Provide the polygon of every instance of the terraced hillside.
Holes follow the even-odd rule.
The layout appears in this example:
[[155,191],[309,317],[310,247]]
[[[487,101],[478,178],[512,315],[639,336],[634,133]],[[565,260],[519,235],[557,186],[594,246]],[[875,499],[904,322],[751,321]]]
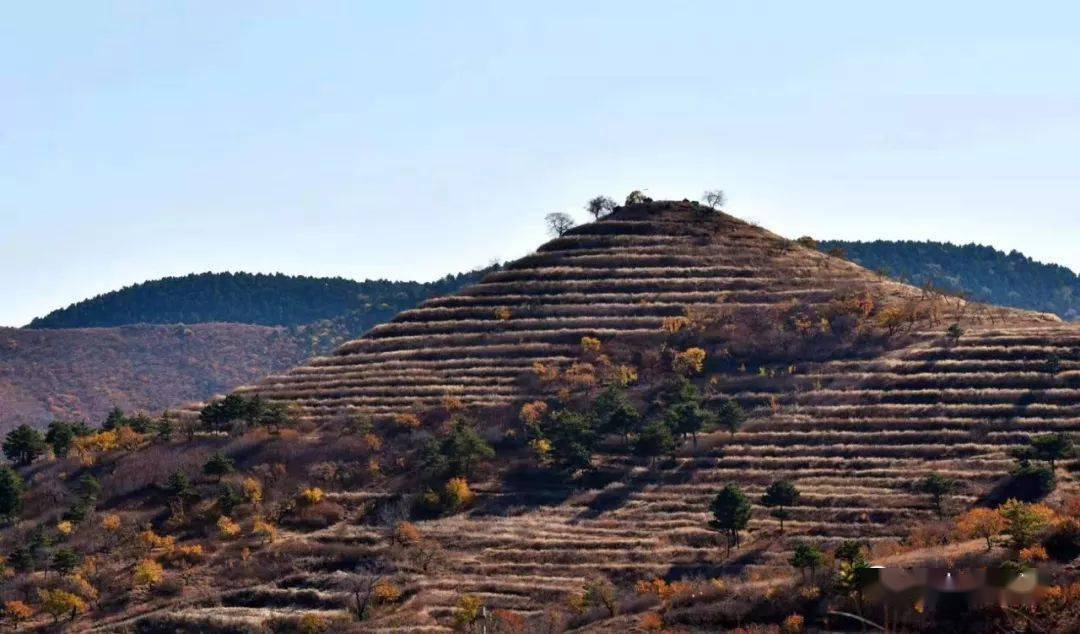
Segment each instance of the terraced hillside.
[[[601,575],[625,587],[639,580],[726,577],[747,581],[792,571],[787,562],[794,539],[829,545],[849,536],[888,546],[936,516],[928,497],[911,487],[918,478],[934,472],[957,478],[964,487],[948,496],[947,506],[959,512],[987,494],[1013,463],[1008,453],[1036,432],[1080,431],[1080,329],[1049,316],[934,298],[721,214],[702,219],[692,206],[669,203],[620,209],[605,220],[579,228],[456,295],[430,300],[328,356],[242,391],[297,403],[312,421],[331,424],[358,415],[380,416],[434,407],[449,393],[475,408],[519,404],[537,389],[527,378],[535,363],[566,366],[579,358],[581,337],[600,337],[606,346],[653,347],[671,318],[689,314],[750,314],[765,307],[825,307],[840,297],[872,297],[884,306],[924,303],[929,307],[896,345],[865,354],[821,355],[776,369],[721,367],[712,371],[705,396],[714,405],[733,397],[752,413],[749,423],[736,433],[714,432],[680,448],[673,460],[648,462],[609,444],[593,461],[608,478],[601,486],[505,478],[475,484],[480,501],[466,514],[416,523],[423,535],[441,545],[446,561],[427,573],[406,565],[393,575],[404,591],[402,603],[363,623],[362,631],[448,631],[458,598],[469,592],[487,605],[542,622],[550,605],[564,605],[590,579]],[[149,613],[141,623],[202,628],[263,623],[311,612],[345,621],[366,561],[393,558],[387,527],[367,516],[373,503],[394,497],[390,488],[329,492],[330,499],[350,509],[349,519],[318,531],[290,533],[278,548],[289,557],[291,574],[168,613]],[[781,536],[776,521],[755,505],[748,542],[728,559],[707,525],[709,501],[724,484],[738,484],[756,501],[767,483],[789,477],[803,494]],[[1076,490],[1070,469],[1059,469],[1060,489]],[[955,338],[944,331],[957,322],[967,331]]]
[[[299,404],[309,418],[322,422],[359,414],[379,416],[435,406],[448,394],[459,397],[469,407],[504,405],[523,397],[517,378],[538,362],[555,365],[573,362],[581,337],[615,338],[654,337],[666,319],[694,310],[732,312],[779,305],[821,306],[847,295],[866,293],[897,302],[925,297],[922,291],[880,277],[847,261],[827,256],[721,213],[705,213],[694,204],[663,202],[624,207],[597,222],[581,226],[542,246],[537,253],[517,261],[456,294],[429,300],[327,356],[239,391]],[[972,309],[952,320],[967,323],[1056,323],[1054,316],[1006,309]]]
[[[153,423],[182,433],[154,434],[103,432],[79,442],[79,455],[32,461],[20,473],[33,486],[18,524],[0,534],[0,545],[20,563],[2,598],[33,595],[32,589],[62,582],[95,603],[73,626],[99,631],[300,631],[302,618],[331,631],[429,632],[450,630],[464,596],[525,625],[507,630],[556,632],[590,623],[596,632],[624,628],[569,609],[591,579],[612,581],[633,608],[652,609],[631,595],[638,581],[696,579],[764,592],[762,584],[796,576],[787,562],[795,539],[827,545],[855,536],[885,551],[913,547],[910,532],[931,525],[937,510],[912,484],[932,472],[951,476],[964,485],[946,497],[950,515],[986,499],[1013,464],[1009,453],[1036,432],[1080,431],[1080,328],[1048,315],[972,304],[893,282],[728,216],[684,202],[621,207],[605,219],[576,229],[458,294],[431,300],[324,357],[240,391],[298,407],[294,410],[236,397],[216,403],[201,416]],[[651,453],[636,448],[650,426],[683,432],[667,417],[681,405],[731,411],[734,399],[750,416],[735,432],[713,431]],[[708,524],[710,499],[726,484],[738,485],[755,505],[746,540],[728,557]],[[53,559],[18,552],[43,532],[96,558],[97,569],[85,571],[93,592],[42,567]],[[783,532],[757,502],[765,486],[785,477],[803,492]],[[606,426],[597,413],[602,396],[615,390],[642,415],[629,433]],[[1058,462],[1057,508],[1076,487],[1076,461]],[[586,456],[567,469],[556,443],[567,428]],[[99,479],[100,493],[77,515],[85,475]],[[377,580],[386,581],[378,605],[356,617]],[[663,616],[667,626],[698,624],[676,609]],[[146,582],[132,572],[158,564],[161,579]],[[716,617],[704,629],[729,627],[742,618]],[[60,534],[66,516],[90,518]],[[680,360],[692,351],[699,362],[680,369]],[[27,627],[45,626],[41,612]]]
[[[417,524],[424,535],[439,542],[446,552],[447,562],[433,574],[399,573],[407,599],[401,607],[365,624],[363,631],[447,631],[459,597],[466,592],[481,598],[488,608],[508,610],[530,619],[543,620],[545,605],[564,604],[590,579],[602,575],[625,586],[647,578],[707,578],[727,575],[747,581],[787,571],[792,540],[809,540],[829,547],[844,538],[860,538],[872,544],[898,544],[913,528],[936,519],[929,497],[912,490],[913,481],[934,471],[964,483],[946,502],[949,512],[959,512],[986,494],[1013,464],[1008,452],[1034,433],[1054,431],[1080,432],[1080,326],[977,328],[955,341],[938,333],[924,333],[904,347],[873,359],[828,361],[799,367],[790,376],[735,375],[714,384],[713,400],[734,397],[753,409],[753,420],[735,435],[719,432],[703,436],[697,447],[687,444],[672,461],[650,464],[619,452],[602,455],[597,462],[621,475],[600,489],[574,489],[551,483],[536,486],[490,483],[481,491],[482,503],[470,513]],[[345,619],[358,562],[386,556],[389,544],[385,528],[350,522],[291,538],[294,575],[222,597],[220,606],[193,606],[170,618],[186,624],[248,623],[310,610]],[[707,525],[709,500],[723,484],[737,483],[755,500],[767,484],[788,476],[804,494],[780,536],[777,521],[755,506],[748,543],[728,560]],[[344,491],[332,497],[353,506],[387,495],[386,491]],[[1078,490],[1068,469],[1059,469],[1062,490]]]

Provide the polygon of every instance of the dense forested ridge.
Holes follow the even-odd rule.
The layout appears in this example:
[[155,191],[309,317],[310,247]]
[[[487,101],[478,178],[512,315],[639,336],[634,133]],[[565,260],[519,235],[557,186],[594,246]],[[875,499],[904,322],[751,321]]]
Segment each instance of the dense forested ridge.
[[[70,305],[30,322],[29,328],[65,328],[110,327],[123,325],[227,322],[277,326],[295,326],[350,315],[352,320],[361,322],[357,327],[366,329],[405,309],[411,308],[427,297],[448,293],[479,279],[486,271],[474,271],[445,277],[433,282],[370,280],[359,282],[338,277],[324,278],[278,274],[226,273],[204,273],[164,278],[133,285]],[[362,319],[370,313],[372,320]]]
[[146,282],[81,302],[33,321],[29,329],[0,328],[0,433],[23,422],[41,426],[54,419],[99,419],[114,407],[155,412],[174,405],[206,399],[219,392],[293,366],[308,357],[326,353],[431,296],[449,294],[482,278],[490,269],[447,276],[435,282],[352,281],[340,278],[319,278],[239,273],[206,273]]
[[1054,313],[1066,320],[1080,321],[1080,275],[1063,266],[1039,262],[1016,251],[1006,253],[988,246],[973,244],[961,245],[927,241],[895,241],[877,240],[870,242],[829,240],[820,242],[818,247],[827,252],[837,248],[843,249],[845,257],[867,268],[919,286],[930,284],[950,292],[964,292],[972,299],[990,303]]

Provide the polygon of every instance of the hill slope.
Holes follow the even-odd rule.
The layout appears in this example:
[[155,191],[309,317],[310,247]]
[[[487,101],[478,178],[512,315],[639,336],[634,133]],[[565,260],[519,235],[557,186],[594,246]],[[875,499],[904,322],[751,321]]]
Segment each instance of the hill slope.
[[[1011,465],[1010,453],[1038,431],[1080,431],[1080,327],[1037,313],[980,305],[902,285],[732,218],[685,202],[632,205],[571,232],[455,295],[431,299],[333,353],[241,390],[298,407],[296,430],[246,429],[234,419],[187,437],[142,441],[136,448],[31,464],[23,474],[38,485],[19,528],[2,535],[5,546],[27,543],[34,525],[56,526],[60,498],[72,502],[84,474],[101,478],[99,509],[118,515],[127,537],[86,522],[67,543],[102,556],[92,581],[101,594],[85,623],[103,631],[297,631],[302,617],[338,632],[449,632],[468,605],[482,605],[502,622],[549,632],[592,624],[593,631],[631,630],[642,611],[663,610],[663,625],[714,632],[751,622],[747,601],[778,600],[763,584],[789,583],[798,576],[787,562],[798,539],[829,547],[845,537],[859,537],[876,547],[918,549],[909,538],[936,515],[931,500],[911,485],[934,471],[959,480],[946,505],[950,514],[980,500]],[[681,398],[715,412],[740,402],[750,415],[742,428],[702,432],[654,455],[638,452],[645,430],[637,426],[628,436],[597,430],[584,468],[561,472],[550,463],[551,452],[592,443],[567,416],[591,412],[608,386],[619,386],[649,423],[665,421]],[[728,556],[709,527],[709,500],[727,483],[746,490],[753,506],[745,541]],[[757,500],[765,485],[787,477],[803,492],[783,531]],[[614,625],[600,606],[580,607],[585,585],[600,577],[614,584],[629,621]],[[693,596],[660,603],[633,593],[636,583],[653,580],[697,580]],[[130,582],[140,557],[165,563],[165,580],[154,590]],[[439,452],[474,447],[482,438],[494,446],[494,455],[451,465]],[[39,567],[21,572],[9,585],[25,591],[51,579]],[[206,474],[203,466],[218,451],[235,461],[236,475]],[[1075,460],[1058,463],[1059,488],[1075,492]],[[356,620],[357,600],[384,581],[378,603]],[[464,474],[477,499],[469,500],[450,477]],[[147,524],[178,543],[150,536],[135,536]],[[678,364],[685,354],[699,351],[699,366]],[[706,605],[690,610],[700,590]]]
[[238,324],[199,324],[188,326],[127,326],[103,329],[66,329],[56,330],[0,329],[0,434],[21,423],[40,425],[55,418],[74,418],[99,422],[112,407],[158,413],[165,408],[203,399],[270,372],[283,370],[309,357],[310,349],[284,329]]
[[[349,314],[356,316],[371,313],[378,315],[393,314],[411,307],[428,297],[451,292],[479,278],[480,272],[449,275],[437,281],[425,283],[406,281],[370,280],[359,282],[338,277],[330,278],[242,273],[208,273],[169,277],[133,285],[58,309],[31,322],[29,328],[82,328],[142,324],[244,323],[272,326],[296,326]],[[375,316],[358,333],[382,320]]]
[[867,268],[919,286],[932,285],[952,293],[965,293],[974,300],[1001,305],[1055,313],[1065,320],[1080,321],[1080,275],[1063,266],[1038,262],[1016,251],[1007,254],[992,247],[974,244],[960,245],[927,241],[884,241],[859,242],[830,240],[819,243],[821,250],[842,249],[846,257]]

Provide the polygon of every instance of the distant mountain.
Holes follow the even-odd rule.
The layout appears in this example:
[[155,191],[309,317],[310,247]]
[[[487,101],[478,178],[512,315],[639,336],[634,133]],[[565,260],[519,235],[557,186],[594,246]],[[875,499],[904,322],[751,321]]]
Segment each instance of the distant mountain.
[[824,251],[841,248],[848,259],[868,268],[919,286],[930,284],[953,293],[961,292],[978,301],[1054,313],[1066,320],[1080,321],[1080,276],[1064,266],[1039,262],[1016,251],[1006,253],[990,247],[976,244],[959,245],[927,241],[885,241],[860,242],[830,240],[819,242],[819,248]]
[[28,327],[38,329],[104,327],[139,324],[239,323],[272,326],[297,326],[350,314],[355,322],[359,316],[372,315],[370,320],[358,319],[364,330],[430,296],[452,292],[463,285],[479,279],[485,270],[445,276],[438,281],[425,283],[408,281],[371,280],[359,282],[338,277],[324,278],[278,274],[224,273],[204,273],[164,278],[133,285],[70,305],[33,320]]
[[323,354],[431,296],[449,294],[482,278],[492,268],[447,276],[435,282],[352,281],[339,278],[319,278],[239,273],[208,273],[155,280],[96,297],[37,319],[27,328],[0,328],[0,433],[23,422],[41,426],[56,418],[77,418],[98,422],[112,407],[156,413],[165,408],[201,400],[293,366],[312,356]]
[[200,400],[300,362],[312,353],[305,343],[282,328],[242,324],[200,324],[192,325],[146,325],[105,328],[36,330],[0,327],[0,434],[22,422],[41,426],[53,419],[84,419],[98,424],[112,407],[158,413],[165,408]]

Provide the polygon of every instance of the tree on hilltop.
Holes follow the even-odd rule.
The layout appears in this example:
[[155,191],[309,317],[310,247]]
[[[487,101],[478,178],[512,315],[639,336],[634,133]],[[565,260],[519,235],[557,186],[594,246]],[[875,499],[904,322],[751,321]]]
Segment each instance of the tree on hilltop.
[[615,201],[608,197],[604,196],[598,196],[589,200],[585,208],[596,220],[602,216],[610,213],[615,209],[616,205]]
[[703,194],[702,199],[703,202],[710,207],[717,210],[722,208],[726,202],[726,198],[725,194],[722,190],[717,189],[713,190],[708,190]]
[[569,230],[575,226],[575,222],[571,216],[565,213],[559,212],[554,212],[545,215],[545,222],[550,233],[555,237],[561,237]]

